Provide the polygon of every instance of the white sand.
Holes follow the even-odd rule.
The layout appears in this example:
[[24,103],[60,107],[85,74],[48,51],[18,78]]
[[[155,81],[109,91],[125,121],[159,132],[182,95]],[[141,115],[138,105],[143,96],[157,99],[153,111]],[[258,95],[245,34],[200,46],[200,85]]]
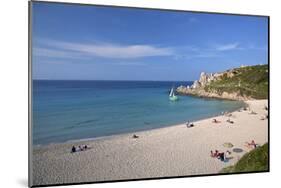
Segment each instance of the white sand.
[[[34,148],[33,157],[33,185],[50,184],[55,184],[81,182],[89,182],[111,180],[148,178],[157,177],[181,176],[218,173],[221,169],[237,162],[242,155],[250,150],[244,146],[246,141],[254,140],[261,145],[268,142],[268,120],[260,120],[261,116],[268,113],[262,108],[269,103],[267,100],[255,100],[253,101],[246,101],[251,109],[257,113],[257,115],[249,114],[249,111],[233,112],[233,117],[229,118],[234,121],[234,124],[226,123],[228,117],[222,116],[214,117],[223,123],[218,124],[212,123],[212,118],[194,122],[195,127],[188,128],[184,125],[179,125],[158,129],[135,133],[140,137],[137,139],[133,139],[131,134],[126,134],[90,141],[86,141],[74,143],[53,144]],[[232,152],[231,159],[226,163],[210,157],[210,150],[218,149],[220,151],[232,150],[234,148],[239,148],[244,151],[239,153]],[[72,154],[70,152],[72,145],[81,145],[86,144],[92,148],[89,150]],[[226,142],[231,142],[234,146],[231,150],[222,146]]]

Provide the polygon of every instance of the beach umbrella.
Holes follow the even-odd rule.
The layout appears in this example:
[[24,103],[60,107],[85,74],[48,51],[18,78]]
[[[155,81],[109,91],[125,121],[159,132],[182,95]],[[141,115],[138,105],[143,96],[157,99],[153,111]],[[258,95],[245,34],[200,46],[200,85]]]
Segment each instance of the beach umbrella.
[[233,147],[233,144],[229,142],[227,142],[223,144],[224,147],[231,148]]

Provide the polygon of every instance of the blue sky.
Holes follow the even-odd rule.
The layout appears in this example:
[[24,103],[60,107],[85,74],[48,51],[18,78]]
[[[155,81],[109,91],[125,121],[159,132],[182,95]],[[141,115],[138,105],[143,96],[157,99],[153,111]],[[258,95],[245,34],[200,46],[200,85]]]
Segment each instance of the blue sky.
[[75,80],[194,80],[198,78],[201,72],[217,72],[242,65],[266,64],[268,48],[268,21],[266,17],[258,17],[195,13],[123,8],[87,6],[64,4],[33,2],[32,47],[33,79]]

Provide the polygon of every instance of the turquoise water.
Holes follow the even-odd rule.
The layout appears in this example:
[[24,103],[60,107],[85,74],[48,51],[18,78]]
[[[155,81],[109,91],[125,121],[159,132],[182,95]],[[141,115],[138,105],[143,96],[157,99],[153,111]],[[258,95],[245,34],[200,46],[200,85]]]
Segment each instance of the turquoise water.
[[37,145],[42,144],[57,143],[71,140],[93,138],[118,134],[158,128],[185,122],[188,120],[192,121],[208,117],[219,114],[223,111],[231,111],[243,106],[243,102],[199,98],[187,96],[179,96],[179,101],[174,102],[170,101],[168,96],[169,90],[172,86],[176,87],[180,85],[191,85],[193,82],[164,82],[142,81],[44,81],[35,80],[33,83],[33,144]]

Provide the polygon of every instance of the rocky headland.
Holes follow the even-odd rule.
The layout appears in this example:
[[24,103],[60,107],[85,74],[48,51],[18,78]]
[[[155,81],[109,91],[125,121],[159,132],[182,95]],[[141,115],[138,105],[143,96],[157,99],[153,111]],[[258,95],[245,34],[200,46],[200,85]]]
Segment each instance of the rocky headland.
[[242,66],[238,68],[231,69],[220,73],[208,73],[202,72],[200,75],[199,80],[195,80],[191,86],[181,86],[176,89],[177,93],[181,95],[191,95],[201,97],[216,98],[234,100],[241,100],[264,99],[268,99],[268,65],[257,65],[255,66]]

